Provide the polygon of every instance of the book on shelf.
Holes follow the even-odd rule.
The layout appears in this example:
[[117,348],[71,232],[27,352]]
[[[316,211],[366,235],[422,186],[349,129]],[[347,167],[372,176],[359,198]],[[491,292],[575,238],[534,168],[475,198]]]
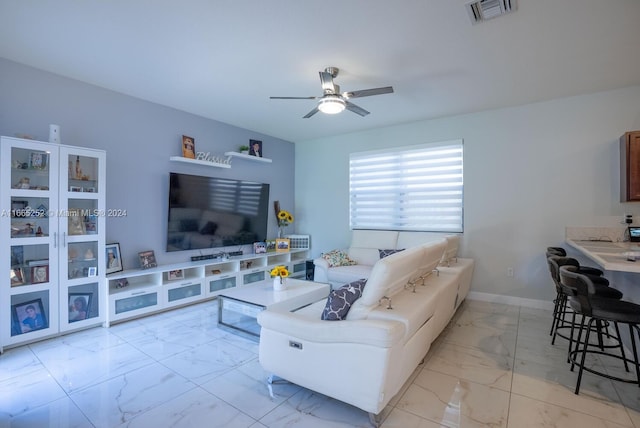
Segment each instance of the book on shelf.
[[38,260],[31,260],[27,261],[27,265],[30,266],[35,266],[48,265],[49,263],[49,259],[40,259]]

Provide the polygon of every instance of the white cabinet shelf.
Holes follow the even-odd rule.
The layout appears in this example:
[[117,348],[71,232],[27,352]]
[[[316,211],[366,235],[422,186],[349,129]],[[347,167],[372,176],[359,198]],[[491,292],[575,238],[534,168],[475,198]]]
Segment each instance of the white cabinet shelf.
[[[305,279],[305,261],[308,256],[308,249],[295,249],[285,253],[248,254],[221,260],[206,260],[166,265],[148,269],[133,269],[109,275],[106,279],[109,297],[108,301],[109,307],[107,325],[113,322],[145,316],[150,314],[215,298],[222,291],[229,288],[239,287],[270,278],[270,270],[277,265],[285,265],[289,269],[291,277]],[[182,279],[169,279],[171,271],[182,271]],[[127,280],[128,286],[119,289],[119,284],[123,279]]]
[[242,159],[259,162],[268,163],[272,163],[272,159],[254,156],[237,152],[229,151],[231,152],[224,152],[225,156],[236,157]]
[[194,165],[200,165],[213,167],[226,168],[231,168],[231,165],[226,163],[222,163],[203,160],[193,159],[183,157],[179,156],[170,156],[170,161],[182,162]]

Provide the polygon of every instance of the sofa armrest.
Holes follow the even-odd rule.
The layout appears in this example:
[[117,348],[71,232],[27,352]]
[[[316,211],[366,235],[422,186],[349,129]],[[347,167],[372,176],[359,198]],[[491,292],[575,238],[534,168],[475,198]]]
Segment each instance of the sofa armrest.
[[322,282],[327,283],[329,282],[328,278],[328,274],[329,264],[324,258],[320,257],[313,260],[314,264],[314,282]]
[[258,322],[262,328],[272,330],[304,341],[336,344],[341,343],[354,343],[386,348],[392,347],[403,338],[405,326],[401,323],[393,320],[358,320],[326,321],[319,319],[311,319],[306,315],[302,315],[290,312],[282,312],[267,310],[258,313]]

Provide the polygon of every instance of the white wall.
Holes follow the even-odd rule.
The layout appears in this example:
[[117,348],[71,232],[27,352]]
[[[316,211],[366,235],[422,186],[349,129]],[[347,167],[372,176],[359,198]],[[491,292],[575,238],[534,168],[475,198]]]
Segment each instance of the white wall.
[[[472,291],[529,299],[551,299],[554,294],[543,252],[548,245],[564,245],[564,226],[585,226],[615,222],[626,212],[640,215],[640,205],[619,202],[618,138],[626,131],[640,129],[640,87],[623,89],[480,113],[419,122],[304,142],[296,144],[296,232],[311,234],[314,254],[347,246],[350,239],[348,219],[348,156],[352,152],[457,139],[464,139],[465,217],[461,255],[477,259]],[[507,277],[507,267],[514,268],[515,277]]]

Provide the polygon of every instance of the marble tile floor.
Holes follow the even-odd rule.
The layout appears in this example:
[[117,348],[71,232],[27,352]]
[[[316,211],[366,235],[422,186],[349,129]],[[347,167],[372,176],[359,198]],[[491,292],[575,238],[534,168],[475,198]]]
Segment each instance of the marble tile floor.
[[[259,365],[257,343],[216,327],[217,303],[213,301],[115,325],[107,329],[99,327],[8,350],[0,358],[0,427],[225,427],[278,428],[369,427],[368,415],[361,410],[292,384],[274,385],[275,399],[270,399],[264,382],[267,375]],[[550,311],[466,300],[406,385],[383,412],[383,428],[478,427],[640,427],[640,388],[585,373],[580,396],[573,393],[577,373],[570,372],[566,361],[566,341],[559,339],[555,346],[549,345]],[[313,370],[330,370],[335,360]],[[594,357],[590,364],[606,364]]]

